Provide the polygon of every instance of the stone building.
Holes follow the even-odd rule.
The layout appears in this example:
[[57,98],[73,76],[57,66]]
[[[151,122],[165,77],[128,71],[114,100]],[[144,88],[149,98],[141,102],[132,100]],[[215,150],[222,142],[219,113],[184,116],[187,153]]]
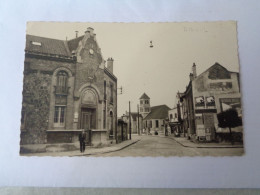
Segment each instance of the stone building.
[[168,106],[164,105],[162,105],[150,107],[150,98],[145,93],[139,98],[140,102],[140,113],[143,117],[143,128],[145,128],[147,133],[149,130],[153,135],[156,130],[159,133],[163,134],[165,129],[165,122],[167,118],[168,120],[168,112],[170,109]]
[[78,142],[78,133],[83,129],[92,131],[88,135],[89,144],[94,145],[107,142],[116,138],[117,120],[117,79],[113,73],[113,59],[109,58],[106,63],[96,40],[96,35],[93,29],[89,27],[84,35],[68,41],[54,39],[30,35],[26,36],[25,60],[24,65],[24,76],[21,127],[21,144],[69,143]]
[[[221,65],[216,63],[213,65],[198,76],[197,77],[196,70],[196,66],[197,65],[193,64],[193,73],[190,74],[190,81],[188,86],[182,98],[183,102],[184,110],[184,119],[186,123],[186,128],[188,132],[189,137],[192,137],[196,139],[210,141],[220,137],[225,133],[229,131],[219,128],[218,125],[217,113],[219,113],[227,109],[231,108],[235,108],[238,112],[239,116],[242,117],[241,102],[241,97],[239,79],[239,73],[229,71]],[[242,132],[242,127],[238,127],[233,129],[233,131]]]

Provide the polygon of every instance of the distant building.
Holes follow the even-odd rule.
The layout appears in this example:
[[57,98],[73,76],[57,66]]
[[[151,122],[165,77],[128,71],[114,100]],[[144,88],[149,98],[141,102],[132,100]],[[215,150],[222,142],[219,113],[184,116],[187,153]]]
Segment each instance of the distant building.
[[[131,133],[134,134],[139,134],[139,131],[141,135],[143,128],[143,118],[141,114],[140,113],[138,118],[138,113],[136,112],[131,112]],[[126,114],[122,116],[123,120],[128,124],[127,129],[128,127],[128,133],[130,132],[129,129],[130,125],[129,124],[129,112],[126,112]],[[139,121],[139,126],[138,124]]]
[[168,119],[168,112],[170,109],[168,106],[164,105],[162,105],[150,107],[150,98],[145,93],[139,98],[140,102],[140,114],[142,114],[144,118],[143,119],[143,128],[145,128],[147,132],[148,131],[150,130],[151,133],[154,133],[156,131],[160,133],[162,133],[164,132],[165,124],[165,120]]
[[172,134],[175,130],[176,131],[183,134],[184,133],[183,128],[183,103],[181,101],[181,97],[185,94],[183,93],[177,92],[175,99],[175,103],[173,108],[168,111],[169,124],[171,128],[171,132]]
[[96,35],[92,28],[88,28],[84,35],[71,40],[59,40],[30,35],[26,36],[25,60],[24,65],[24,76],[21,127],[21,144],[69,143],[78,142],[78,133],[83,129],[92,131],[88,138],[91,145],[110,142],[109,139],[115,139],[117,131],[117,79],[113,73],[113,58],[108,58],[106,66],[100,49],[96,40]]
[[[241,102],[241,97],[239,79],[239,73],[229,71],[221,65],[216,63],[209,68],[198,76],[197,77],[196,70],[196,66],[197,65],[193,64],[193,73],[190,74],[190,81],[183,96],[181,97],[183,105],[184,112],[183,116],[184,124],[184,128],[187,132],[189,137],[193,139],[205,140],[210,141],[216,139],[222,139],[222,135],[228,131],[224,129],[219,128],[218,125],[217,113],[219,113],[227,109],[231,108],[235,108],[238,112],[239,116],[242,117]],[[238,127],[233,129],[233,131],[242,132],[242,127]]]

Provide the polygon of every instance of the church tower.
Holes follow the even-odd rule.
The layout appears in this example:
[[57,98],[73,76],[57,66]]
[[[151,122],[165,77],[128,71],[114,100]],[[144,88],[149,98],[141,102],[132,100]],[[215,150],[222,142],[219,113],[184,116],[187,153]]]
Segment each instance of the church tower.
[[142,116],[144,118],[148,115],[151,110],[150,105],[150,100],[149,96],[145,93],[139,98],[140,102],[140,110],[139,112]]

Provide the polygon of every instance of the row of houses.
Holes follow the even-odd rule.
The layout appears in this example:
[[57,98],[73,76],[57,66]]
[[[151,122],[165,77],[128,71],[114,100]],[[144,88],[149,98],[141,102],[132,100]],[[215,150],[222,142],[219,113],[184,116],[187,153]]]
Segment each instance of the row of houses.
[[[174,107],[170,109],[167,105],[151,106],[150,97],[145,93],[139,98],[140,104],[138,112],[126,112],[122,117],[122,119],[126,125],[125,134],[129,134],[131,129],[131,133],[135,134],[139,134],[143,133],[148,134],[154,134],[157,132],[158,134],[173,133],[177,136],[182,136],[192,140],[203,141],[222,141],[229,138],[228,134],[229,130],[226,128],[220,128],[217,114],[227,110],[231,108],[236,110],[242,120],[241,98],[239,77],[239,73],[230,71],[218,63],[216,63],[197,76],[196,66],[195,62],[192,67],[192,72],[189,76],[189,82],[184,92],[176,92]],[[241,125],[232,129],[233,133],[237,141],[243,141],[243,129]],[[130,119],[131,121],[131,128],[130,125]]]
[[[231,108],[236,110],[242,120],[241,98],[239,77],[239,73],[230,71],[218,63],[216,63],[199,75],[197,77],[196,66],[195,62],[192,67],[192,73],[189,74],[190,80],[185,91],[182,93],[178,92],[175,99],[175,107],[169,111],[168,115],[169,119],[169,123],[172,129],[181,135],[193,140],[204,141],[224,141],[227,137],[228,129],[219,127],[219,122],[217,116],[217,114],[222,112]],[[242,126],[240,126],[232,129],[234,135],[238,141],[242,141],[243,137],[242,135],[243,131]]]

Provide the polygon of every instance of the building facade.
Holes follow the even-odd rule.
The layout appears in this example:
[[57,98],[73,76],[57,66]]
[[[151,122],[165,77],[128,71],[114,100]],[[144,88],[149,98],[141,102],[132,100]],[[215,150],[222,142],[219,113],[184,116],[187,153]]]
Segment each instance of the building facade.
[[[196,74],[196,66],[197,65],[193,64],[193,73],[191,73],[189,86],[187,88],[183,97],[184,111],[185,118],[188,122],[188,133],[190,137],[195,137],[199,139],[210,141],[217,139],[221,134],[229,132],[225,129],[218,128],[218,123],[217,114],[228,109],[232,108],[236,109],[240,117],[242,117],[241,102],[241,97],[239,79],[239,73],[229,71],[221,65],[216,63],[205,71],[198,76]],[[242,127],[243,126],[232,129],[234,130],[232,131],[243,132]]]
[[110,139],[115,139],[117,131],[117,79],[113,73],[113,59],[109,58],[106,63],[96,40],[96,35],[92,28],[88,28],[84,35],[71,40],[66,41],[47,38],[29,35],[26,36],[23,95],[21,125],[21,144],[69,143],[78,142],[78,133],[83,129],[93,131],[89,136],[89,140],[92,145],[98,144],[99,140],[105,142]]
[[177,92],[175,99],[174,107],[168,111],[169,124],[171,128],[171,132],[172,134],[175,130],[177,134],[178,133],[179,133],[184,135],[183,126],[183,103],[181,101],[181,97],[185,94],[183,93]]

